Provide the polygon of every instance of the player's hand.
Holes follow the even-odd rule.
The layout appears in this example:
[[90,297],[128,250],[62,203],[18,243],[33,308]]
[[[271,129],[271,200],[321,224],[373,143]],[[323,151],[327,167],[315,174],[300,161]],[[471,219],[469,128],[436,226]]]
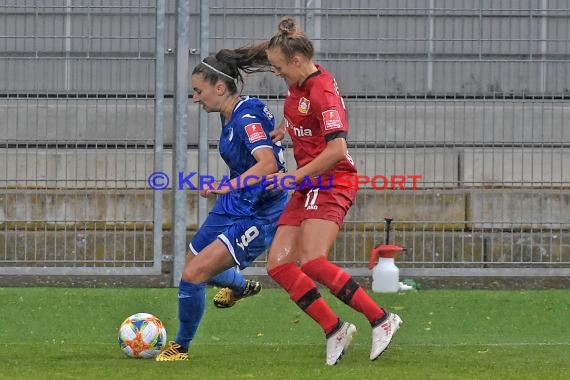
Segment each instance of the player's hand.
[[286,124],[285,120],[282,120],[278,127],[272,131],[270,133],[270,137],[272,138],[272,142],[275,143],[280,141],[283,140],[286,134]]
[[211,189],[207,188],[208,189],[203,189],[199,190],[199,195],[204,198],[207,198],[211,193],[212,195]]
[[206,198],[211,195],[213,194],[220,195],[228,193],[231,190],[229,186],[220,186],[220,182],[216,181],[211,184],[211,185],[207,186],[203,189],[200,190],[200,196]]

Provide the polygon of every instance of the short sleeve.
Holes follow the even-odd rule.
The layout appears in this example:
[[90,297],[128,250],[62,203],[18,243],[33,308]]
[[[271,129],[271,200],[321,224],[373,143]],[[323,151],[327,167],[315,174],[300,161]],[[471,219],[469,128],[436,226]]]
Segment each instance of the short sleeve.
[[272,148],[272,142],[269,133],[269,123],[266,118],[248,113],[248,114],[242,116],[236,123],[235,129],[240,139],[252,155],[255,150],[264,147]]
[[344,104],[342,99],[336,90],[333,83],[329,84],[325,83],[318,86],[314,86],[311,90],[310,98],[314,114],[318,121],[322,131],[323,136],[327,136],[329,134],[341,132],[348,132],[348,126]]

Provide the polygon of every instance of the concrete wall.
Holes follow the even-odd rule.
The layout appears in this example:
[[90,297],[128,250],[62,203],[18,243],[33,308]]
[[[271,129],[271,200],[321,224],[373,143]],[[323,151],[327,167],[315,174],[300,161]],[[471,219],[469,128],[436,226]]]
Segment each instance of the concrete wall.
[[[567,129],[567,122],[570,118],[570,102],[562,100],[501,99],[487,100],[444,100],[440,99],[404,100],[375,98],[371,99],[345,99],[350,126],[349,143],[373,145],[382,148],[394,145],[416,148],[435,146],[450,147],[475,146],[504,147],[537,145],[542,148],[556,147],[570,142],[570,133]],[[18,99],[0,99],[0,135],[3,141],[46,144],[100,144],[103,148],[105,143],[132,144],[154,144],[154,107],[152,99],[45,99]],[[188,144],[198,143],[198,106],[189,102],[188,109]],[[173,144],[173,129],[172,98],[164,101],[164,144]],[[218,114],[209,116],[209,139],[216,143],[219,138],[220,126]],[[279,120],[282,116],[282,100],[263,99]]]
[[[420,191],[408,193],[398,192],[384,193],[364,190],[360,192],[331,253],[332,259],[344,265],[360,267],[368,260],[368,254],[373,247],[383,241],[383,216],[390,215],[396,220],[391,240],[408,248],[408,252],[397,260],[402,267],[453,268],[476,268],[508,266],[531,267],[546,265],[550,268],[566,267],[570,250],[570,234],[560,226],[570,224],[570,194],[566,192],[547,191],[539,195],[529,190],[485,191],[473,191],[445,190],[435,193]],[[152,265],[152,195],[149,191],[51,190],[38,192],[30,189],[22,190],[8,190],[0,199],[3,212],[0,217],[0,247],[6,247],[2,252],[3,261],[8,267],[30,261],[31,265],[47,266],[69,265],[74,262],[91,267]],[[187,203],[187,216],[190,240],[197,226],[196,211],[197,194],[188,192]],[[164,212],[163,226],[166,237],[171,226],[171,205],[169,193],[163,192]],[[172,250],[168,239],[163,246],[163,253],[168,256]],[[263,265],[263,256],[257,265]]]

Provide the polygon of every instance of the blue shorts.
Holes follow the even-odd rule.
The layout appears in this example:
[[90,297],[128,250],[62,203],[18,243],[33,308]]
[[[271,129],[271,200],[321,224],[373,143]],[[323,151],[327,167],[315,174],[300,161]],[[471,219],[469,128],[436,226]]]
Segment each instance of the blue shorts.
[[277,219],[272,223],[268,223],[266,219],[259,219],[251,217],[245,218],[232,217],[225,215],[210,213],[203,224],[199,229],[189,245],[190,250],[195,254],[197,254],[218,238],[227,248],[238,266],[243,269],[247,267],[269,247],[272,241],[277,227],[276,225]]

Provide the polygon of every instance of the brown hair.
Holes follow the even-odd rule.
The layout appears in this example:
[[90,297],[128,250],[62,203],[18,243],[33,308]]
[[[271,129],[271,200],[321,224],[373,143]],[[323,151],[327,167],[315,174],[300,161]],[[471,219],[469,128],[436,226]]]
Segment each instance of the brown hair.
[[214,55],[206,58],[192,70],[192,75],[199,73],[203,75],[205,81],[209,82],[211,85],[215,85],[219,80],[223,81],[232,95],[238,92],[237,83],[243,88],[243,78],[242,73],[250,73],[268,70],[269,65],[265,51],[267,48],[267,42],[256,46],[243,47],[232,50],[230,49],[223,49]]
[[285,17],[280,22],[278,26],[278,33],[269,40],[267,48],[270,49],[278,48],[283,54],[288,61],[296,54],[300,54],[309,59],[312,59],[314,55],[314,48],[313,44],[305,33],[297,29],[296,22],[290,17]]

